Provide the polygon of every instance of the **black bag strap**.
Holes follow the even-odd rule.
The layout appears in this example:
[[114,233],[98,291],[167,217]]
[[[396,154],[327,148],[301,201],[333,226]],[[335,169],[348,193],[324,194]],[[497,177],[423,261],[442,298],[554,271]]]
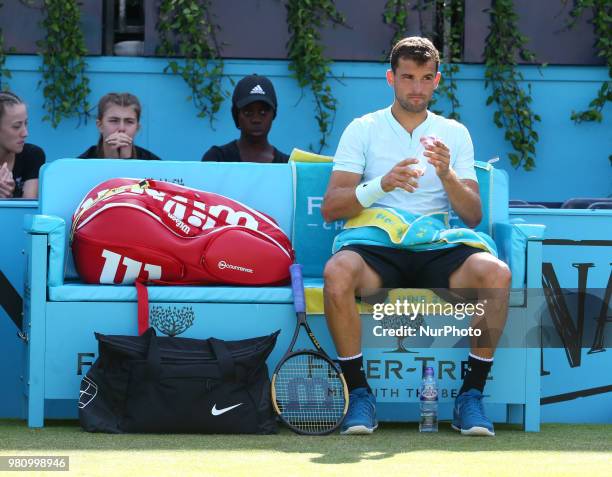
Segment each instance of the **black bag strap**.
[[224,341],[211,337],[208,341],[212,350],[215,355],[219,365],[223,379],[232,381],[237,379],[235,366],[233,358]]
[[147,367],[147,377],[151,380],[158,380],[161,374],[161,357],[155,329],[151,327],[141,336],[148,340],[147,355],[146,353]]
[[19,293],[5,275],[0,270],[0,309],[4,308],[8,317],[12,320],[19,330],[18,336],[22,337],[23,325],[23,299]]
[[[223,380],[232,381],[236,381],[240,380],[237,371],[233,358],[224,341],[212,337],[207,340],[216,359]],[[161,376],[161,356],[157,336],[154,328],[150,327],[142,336],[148,343],[146,356],[147,366],[147,374],[149,379],[156,380]]]

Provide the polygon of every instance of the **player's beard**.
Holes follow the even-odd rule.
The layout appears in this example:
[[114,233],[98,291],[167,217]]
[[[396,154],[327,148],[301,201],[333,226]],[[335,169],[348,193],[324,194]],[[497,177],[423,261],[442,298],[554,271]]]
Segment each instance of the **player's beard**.
[[402,108],[406,111],[412,113],[420,113],[426,110],[430,99],[423,99],[423,101],[416,104],[402,98],[396,96],[396,99]]

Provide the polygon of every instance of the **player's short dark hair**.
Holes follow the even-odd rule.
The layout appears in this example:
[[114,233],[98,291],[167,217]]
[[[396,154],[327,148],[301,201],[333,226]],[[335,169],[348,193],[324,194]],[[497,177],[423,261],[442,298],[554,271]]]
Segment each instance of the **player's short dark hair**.
[[390,64],[392,70],[395,74],[400,58],[413,60],[421,66],[429,61],[434,61],[437,71],[439,67],[440,59],[439,52],[430,40],[426,38],[413,36],[405,38],[397,42],[393,47],[390,56]]

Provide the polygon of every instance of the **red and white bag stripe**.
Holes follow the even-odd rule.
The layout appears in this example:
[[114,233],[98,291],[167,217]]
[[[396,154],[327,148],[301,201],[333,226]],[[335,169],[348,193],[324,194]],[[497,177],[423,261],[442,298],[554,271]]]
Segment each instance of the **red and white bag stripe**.
[[120,178],[103,182],[89,192],[78,207],[73,217],[71,240],[75,264],[81,278],[88,283],[133,284],[136,280],[163,284],[216,284],[273,285],[286,283],[289,277],[288,270],[295,257],[290,241],[274,219],[239,202],[217,194],[197,190],[162,181]]

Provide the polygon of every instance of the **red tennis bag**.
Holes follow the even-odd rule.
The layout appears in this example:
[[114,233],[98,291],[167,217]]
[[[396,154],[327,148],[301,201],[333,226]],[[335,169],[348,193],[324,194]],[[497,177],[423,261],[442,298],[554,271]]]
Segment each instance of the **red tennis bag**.
[[71,241],[75,265],[80,276],[86,283],[119,284],[131,284],[138,281],[166,284],[214,284],[275,285],[287,282],[289,266],[293,262],[294,254],[290,241],[274,219],[243,204],[220,195],[189,188],[162,181],[118,178],[103,182],[89,192],[77,209],[73,217]]

